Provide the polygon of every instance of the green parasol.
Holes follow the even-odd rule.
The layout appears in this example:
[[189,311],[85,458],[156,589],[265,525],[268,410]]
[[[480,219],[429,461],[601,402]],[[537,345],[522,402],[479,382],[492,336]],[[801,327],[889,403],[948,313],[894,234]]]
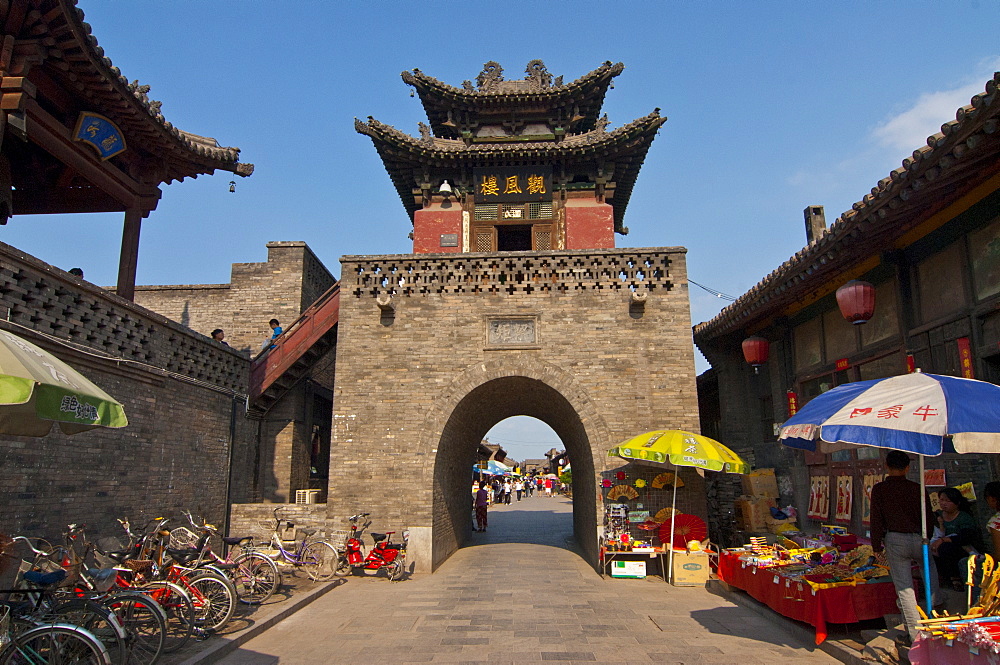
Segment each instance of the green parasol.
[[67,364],[33,344],[9,332],[0,330],[0,434],[27,436],[45,436],[51,429],[53,422],[57,422],[64,434],[73,434],[99,427],[121,428],[127,426],[128,422],[121,404]]

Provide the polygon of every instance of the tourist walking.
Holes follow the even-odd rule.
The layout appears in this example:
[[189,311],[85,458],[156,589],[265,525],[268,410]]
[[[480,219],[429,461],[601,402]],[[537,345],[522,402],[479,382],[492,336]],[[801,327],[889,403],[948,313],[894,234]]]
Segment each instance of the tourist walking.
[[504,492],[504,501],[505,505],[511,505],[512,484],[509,478],[505,481],[503,490]]
[[515,489],[518,503],[521,502],[522,494],[524,490],[524,482],[519,478],[515,484]]
[[551,478],[546,478],[544,482],[545,493],[546,497],[551,498],[553,486],[553,482]]
[[[927,521],[927,515],[921,515],[921,489],[919,484],[906,478],[911,458],[904,452],[892,449],[885,457],[887,479],[874,485],[871,495],[871,546],[876,553],[884,548],[889,568],[908,635],[904,642],[907,646],[917,639],[920,619],[913,582],[912,568],[923,569],[921,520]],[[936,605],[938,593],[938,576],[936,566],[930,567],[930,588]]]

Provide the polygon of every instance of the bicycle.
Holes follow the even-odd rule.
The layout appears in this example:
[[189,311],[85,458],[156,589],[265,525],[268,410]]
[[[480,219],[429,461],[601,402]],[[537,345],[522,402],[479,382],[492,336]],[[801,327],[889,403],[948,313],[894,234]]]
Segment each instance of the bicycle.
[[[224,559],[213,552],[209,544],[210,536],[218,534],[218,529],[213,525],[206,523],[200,525],[194,522],[191,512],[184,512],[191,526],[202,533],[201,538],[181,526],[171,532],[172,553],[186,543],[191,543],[184,563],[196,569],[207,567],[218,570],[224,574],[234,583],[240,602],[256,606],[270,598],[281,584],[281,574],[276,563],[270,558],[254,549],[251,536],[221,537],[226,549]],[[241,547],[241,553],[233,556],[236,546]]]
[[[344,576],[353,571],[377,571],[385,568],[389,581],[400,581],[405,574],[405,562],[408,532],[404,531],[402,535],[403,541],[398,543],[392,541],[393,530],[383,533],[371,533],[373,541],[373,548],[365,554],[365,547],[363,541],[363,533],[372,523],[368,518],[371,513],[361,513],[348,518],[351,524],[349,537],[345,540],[340,558],[335,572],[336,576]],[[359,528],[358,524],[360,520],[365,520]]]
[[[8,544],[8,548],[16,543],[23,543],[34,555],[31,561],[23,561],[13,588],[1,591],[7,598],[0,606],[3,611],[3,620],[0,624],[0,645],[10,639],[12,644],[0,649],[0,662],[21,663],[49,663],[43,658],[60,657],[73,659],[65,662],[101,662],[102,657],[109,665],[128,665],[130,652],[127,633],[112,610],[89,599],[73,599],[64,603],[55,592],[55,587],[67,579],[67,571],[55,565],[48,573],[38,569],[55,553],[36,549],[26,537],[14,537]],[[95,648],[89,641],[96,642],[99,648]],[[53,629],[46,633],[40,630],[46,628]]]
[[[297,529],[302,535],[301,541],[293,541],[293,549],[286,549],[282,534],[282,519],[279,514],[281,507],[273,510],[274,520],[273,526],[269,521],[260,524],[272,532],[270,544],[275,549],[274,560],[303,569],[312,581],[328,581],[333,577],[339,565],[340,558],[336,548],[324,540],[309,540],[318,530],[313,528]],[[287,529],[293,529],[295,524],[286,520]]]

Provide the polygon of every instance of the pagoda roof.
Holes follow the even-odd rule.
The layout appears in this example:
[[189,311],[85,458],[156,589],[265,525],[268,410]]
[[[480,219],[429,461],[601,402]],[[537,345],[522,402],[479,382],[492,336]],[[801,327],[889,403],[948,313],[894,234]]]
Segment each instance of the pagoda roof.
[[568,173],[577,164],[614,163],[613,179],[616,184],[612,200],[616,231],[625,233],[622,220],[638,174],[652,140],[666,119],[655,109],[652,113],[609,132],[602,127],[585,133],[570,135],[558,142],[551,140],[529,140],[471,143],[455,139],[426,136],[419,139],[369,117],[367,123],[355,118],[355,130],[371,138],[411,218],[420,207],[413,198],[414,174],[430,169],[471,172],[472,167],[512,165],[544,165],[563,166]]
[[465,81],[463,87],[451,86],[425,74],[418,69],[401,72],[402,80],[416,89],[435,136],[457,139],[460,135],[451,118],[456,115],[487,116],[500,112],[515,116],[535,115],[547,112],[561,112],[573,132],[587,132],[596,128],[606,92],[613,79],[624,71],[623,63],[606,62],[596,69],[567,84],[563,84],[561,75],[553,81],[541,60],[532,60],[526,69],[527,76],[522,80],[503,80],[502,69],[497,62],[488,62],[477,80],[478,86],[474,87],[470,81]]
[[995,190],[1000,176],[1000,94],[1000,75],[999,71],[985,84],[985,92],[973,96],[970,104],[959,108],[954,120],[942,124],[940,132],[932,135],[908,157],[835,221],[824,234],[791,257],[713,318],[694,327],[695,342],[700,346],[716,338],[733,333],[752,333],[762,329],[776,317],[786,315],[828,294],[849,275],[859,277],[867,259],[895,249],[900,249],[947,222],[949,217],[939,214],[949,206],[972,194],[979,198]]
[[148,98],[149,86],[129,81],[104,53],[75,0],[14,0],[7,12],[8,29],[19,16],[17,5],[27,5],[20,24],[12,32],[21,39],[48,45],[41,67],[49,78],[78,98],[85,110],[98,112],[114,122],[124,134],[131,149],[140,149],[158,159],[156,178],[165,183],[223,170],[242,176],[251,175],[254,165],[239,162],[240,148],[220,146],[215,139],[180,130],[165,119],[160,110],[161,103]]

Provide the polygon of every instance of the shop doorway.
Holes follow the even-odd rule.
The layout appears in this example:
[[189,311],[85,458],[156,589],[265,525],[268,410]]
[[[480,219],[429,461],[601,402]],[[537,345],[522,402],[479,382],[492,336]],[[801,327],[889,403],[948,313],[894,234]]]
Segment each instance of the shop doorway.
[[508,376],[489,380],[473,389],[459,401],[445,424],[437,447],[433,485],[433,512],[434,518],[433,557],[435,567],[456,549],[471,542],[472,528],[470,492],[472,466],[476,463],[479,443],[497,423],[513,416],[528,416],[542,421],[554,431],[572,462],[573,475],[573,545],[580,550],[589,561],[597,562],[597,503],[601,500],[596,490],[594,451],[584,421],[567,398],[556,389],[540,380],[523,376]]

